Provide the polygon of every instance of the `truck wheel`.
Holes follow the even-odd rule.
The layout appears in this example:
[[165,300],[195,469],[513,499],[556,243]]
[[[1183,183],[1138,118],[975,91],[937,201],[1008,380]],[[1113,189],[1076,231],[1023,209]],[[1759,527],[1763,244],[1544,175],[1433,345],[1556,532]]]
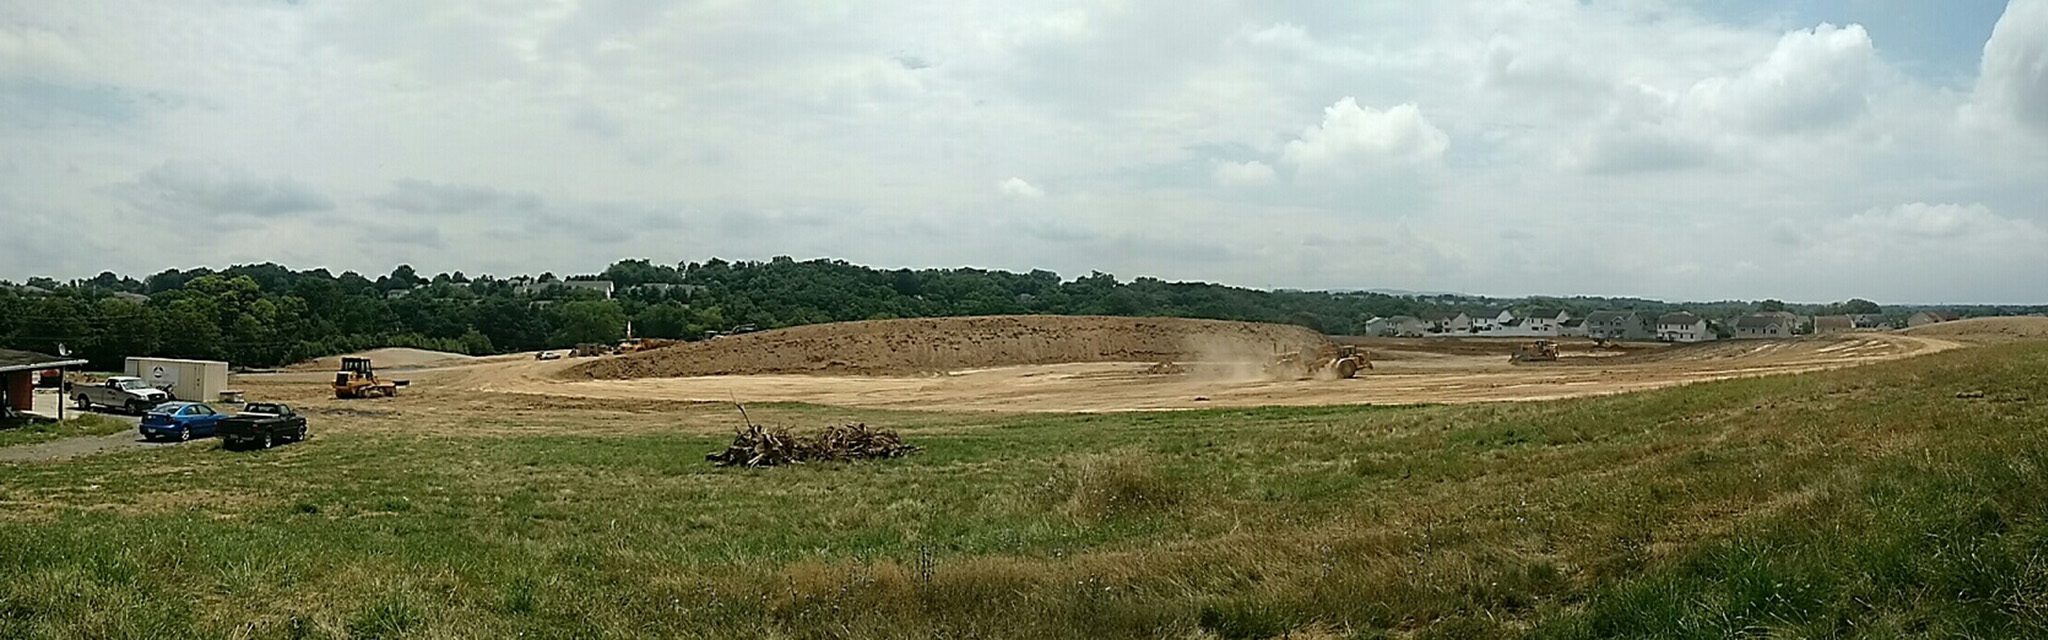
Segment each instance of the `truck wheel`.
[[263,436],[262,443],[262,448],[266,449],[273,448],[278,444],[276,436],[273,434],[267,434]]
[[297,432],[293,439],[294,442],[301,442],[307,439],[308,435],[308,431],[306,427],[301,427]]
[[91,400],[85,394],[80,394],[75,399],[77,404],[77,408],[81,410],[88,410],[92,408]]

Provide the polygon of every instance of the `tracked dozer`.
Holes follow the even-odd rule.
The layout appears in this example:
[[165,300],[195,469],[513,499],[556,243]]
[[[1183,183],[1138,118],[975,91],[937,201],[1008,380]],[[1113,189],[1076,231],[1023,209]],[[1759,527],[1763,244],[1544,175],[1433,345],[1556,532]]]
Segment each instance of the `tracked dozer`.
[[1517,346],[1510,358],[1511,363],[1536,362],[1550,362],[1558,360],[1558,351],[1556,343],[1550,340],[1537,340]]
[[341,361],[341,370],[337,372],[333,385],[336,399],[347,399],[389,397],[397,395],[399,388],[409,385],[407,380],[382,380],[377,377],[370,359],[361,357],[343,357]]

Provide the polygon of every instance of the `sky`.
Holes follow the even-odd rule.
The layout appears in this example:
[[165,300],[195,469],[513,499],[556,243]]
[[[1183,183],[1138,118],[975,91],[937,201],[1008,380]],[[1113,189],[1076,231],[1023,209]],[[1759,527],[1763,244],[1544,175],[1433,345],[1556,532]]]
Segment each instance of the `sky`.
[[378,274],[404,262],[423,272],[589,274],[622,257],[674,261],[825,257],[882,267],[973,267],[1208,281],[1264,288],[1428,290],[1500,295],[1625,295],[1677,300],[1866,298],[1891,303],[2046,303],[2048,286],[2048,0],[1730,2],[1522,0],[1386,2],[736,0],[650,3],[632,0],[187,2],[33,0],[0,4],[0,278],[73,277],[265,261]]

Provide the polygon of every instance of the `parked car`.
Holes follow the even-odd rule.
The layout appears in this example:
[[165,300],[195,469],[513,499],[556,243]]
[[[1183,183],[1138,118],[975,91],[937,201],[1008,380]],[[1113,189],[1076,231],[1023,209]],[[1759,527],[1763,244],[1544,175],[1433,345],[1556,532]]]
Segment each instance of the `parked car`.
[[220,421],[217,432],[224,446],[232,448],[248,445],[259,445],[263,448],[268,448],[287,441],[292,442],[302,441],[309,436],[306,418],[295,413],[290,406],[280,403],[247,403],[242,411]]
[[190,402],[166,402],[151,409],[143,416],[138,429],[144,439],[154,441],[160,439],[183,441],[196,437],[205,437],[214,435],[225,416],[204,403]]
[[550,350],[547,350],[536,353],[536,360],[554,360],[561,359],[563,355],[562,351]]
[[101,383],[92,385],[70,385],[65,393],[72,398],[80,409],[90,409],[97,405],[124,409],[133,413],[142,413],[172,399],[168,392],[152,387],[140,378],[128,376],[114,376]]

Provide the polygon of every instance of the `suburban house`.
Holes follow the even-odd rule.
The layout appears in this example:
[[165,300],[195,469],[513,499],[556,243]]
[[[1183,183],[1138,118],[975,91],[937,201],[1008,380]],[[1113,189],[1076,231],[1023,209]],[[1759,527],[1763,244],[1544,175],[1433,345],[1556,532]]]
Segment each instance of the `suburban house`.
[[1430,329],[1430,325],[1422,320],[1413,316],[1403,315],[1398,315],[1385,319],[1385,324],[1381,335],[1387,335],[1399,337],[1420,337]]
[[1943,312],[1933,311],[1920,311],[1909,316],[1906,324],[1910,327],[1915,327],[1942,322],[1951,321],[1957,319],[1954,315]]
[[1665,313],[1657,319],[1656,338],[1663,341],[1687,343],[1715,340],[1717,336],[1711,329],[1706,319],[1688,312]]
[[1788,317],[1780,314],[1753,314],[1739,318],[1734,327],[1733,338],[1740,339],[1788,338],[1794,336],[1799,323],[1797,316]]
[[1838,333],[1853,331],[1857,328],[1855,318],[1847,315],[1832,315],[1828,316],[1814,316],[1813,321],[1813,334]]
[[694,295],[705,287],[700,285],[665,283],[643,283],[626,289],[630,291],[642,290],[666,293],[673,291],[679,291],[687,295]]
[[1369,336],[1381,336],[1386,335],[1389,328],[1390,319],[1384,317],[1374,316],[1364,321],[1360,327],[1360,335]]
[[1559,329],[1559,335],[1563,337],[1585,337],[1587,334],[1584,318],[1574,318],[1561,323]]
[[1587,316],[1585,324],[1587,337],[1606,340],[1649,340],[1655,337],[1655,333],[1653,319],[1646,314],[1634,311],[1596,311]]
[[1470,333],[1473,328],[1473,318],[1470,314],[1462,312],[1443,323],[1443,331],[1446,333]]
[[1888,328],[1887,320],[1883,314],[1851,314],[1850,316],[1856,329],[1872,329],[1872,330]]
[[1536,309],[1527,313],[1522,320],[1522,329],[1533,335],[1560,335],[1563,324],[1571,319],[1569,313],[1558,309]]

